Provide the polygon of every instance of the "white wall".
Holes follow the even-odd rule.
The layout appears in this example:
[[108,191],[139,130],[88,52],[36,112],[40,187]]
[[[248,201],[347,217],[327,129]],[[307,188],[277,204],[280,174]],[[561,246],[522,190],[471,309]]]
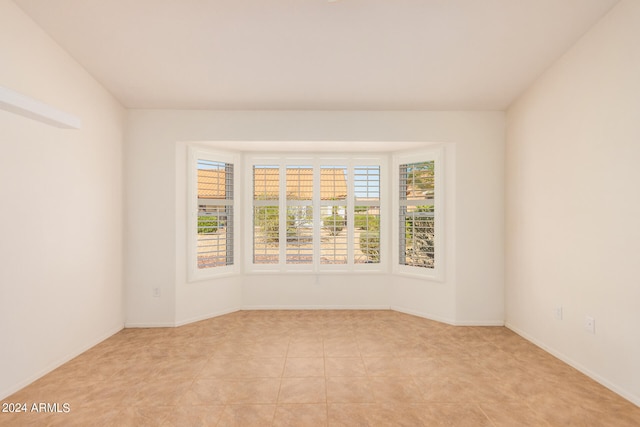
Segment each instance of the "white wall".
[[[241,112],[133,110],[129,114],[126,153],[127,252],[126,256],[127,324],[132,326],[177,324],[246,307],[389,307],[455,323],[484,324],[503,324],[503,180],[504,112],[279,112],[275,111]],[[444,284],[408,278],[397,279],[389,275],[351,277],[347,276],[321,276],[318,284],[314,276],[251,276],[187,283],[184,267],[184,211],[186,204],[184,192],[185,141],[237,141],[390,141],[418,141],[450,143],[451,172],[447,219],[449,270]],[[161,287],[161,297],[153,298],[153,287]],[[465,235],[455,232],[456,228],[465,230]],[[461,204],[466,210],[455,209]],[[232,142],[227,148],[235,149]]]
[[59,129],[0,109],[0,337],[0,400],[122,328],[124,323],[122,276],[122,146],[125,112],[103,88],[9,0],[0,0],[0,85],[34,98],[80,117],[82,121],[82,130]]
[[[623,0],[537,81],[508,111],[506,171],[507,195],[506,319],[508,326],[640,405],[640,281],[638,271],[640,256],[640,200],[638,196],[640,147],[640,5],[637,0]],[[595,335],[586,332],[583,326],[586,315],[595,317]],[[565,312],[562,320],[555,319],[554,310],[560,304]]]

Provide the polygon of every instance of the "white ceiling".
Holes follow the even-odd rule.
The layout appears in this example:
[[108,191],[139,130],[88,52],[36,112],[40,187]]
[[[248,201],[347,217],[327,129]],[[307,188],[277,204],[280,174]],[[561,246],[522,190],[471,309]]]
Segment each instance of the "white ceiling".
[[340,0],[332,3],[325,0],[14,0],[17,4],[128,108],[262,110],[502,110],[619,0]]

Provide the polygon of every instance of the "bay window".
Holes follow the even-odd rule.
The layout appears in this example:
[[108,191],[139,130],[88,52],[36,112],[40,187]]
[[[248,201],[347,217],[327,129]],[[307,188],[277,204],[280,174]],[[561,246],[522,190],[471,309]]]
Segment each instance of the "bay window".
[[212,277],[222,273],[244,271],[249,273],[268,272],[392,272],[442,280],[443,270],[443,180],[442,148],[389,155],[334,155],[300,156],[271,154],[215,152],[191,146],[188,234],[190,280]]

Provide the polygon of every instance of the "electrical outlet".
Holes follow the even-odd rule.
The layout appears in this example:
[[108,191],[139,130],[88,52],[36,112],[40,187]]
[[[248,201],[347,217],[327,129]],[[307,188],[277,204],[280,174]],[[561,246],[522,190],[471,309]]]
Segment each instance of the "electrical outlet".
[[584,327],[586,331],[590,333],[595,334],[595,320],[594,318],[590,316],[586,316],[585,318]]
[[154,287],[153,290],[153,297],[159,298],[161,295],[161,291],[159,287]]
[[557,306],[555,310],[555,318],[558,320],[562,320],[563,318],[563,307],[561,306]]

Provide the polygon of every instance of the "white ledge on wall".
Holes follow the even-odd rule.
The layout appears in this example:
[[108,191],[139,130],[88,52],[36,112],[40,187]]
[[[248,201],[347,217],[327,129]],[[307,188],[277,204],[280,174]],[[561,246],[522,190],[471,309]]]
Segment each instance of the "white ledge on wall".
[[74,129],[80,129],[81,125],[81,121],[77,116],[64,112],[44,103],[4,87],[0,86],[0,109],[20,115],[43,123],[61,128]]

